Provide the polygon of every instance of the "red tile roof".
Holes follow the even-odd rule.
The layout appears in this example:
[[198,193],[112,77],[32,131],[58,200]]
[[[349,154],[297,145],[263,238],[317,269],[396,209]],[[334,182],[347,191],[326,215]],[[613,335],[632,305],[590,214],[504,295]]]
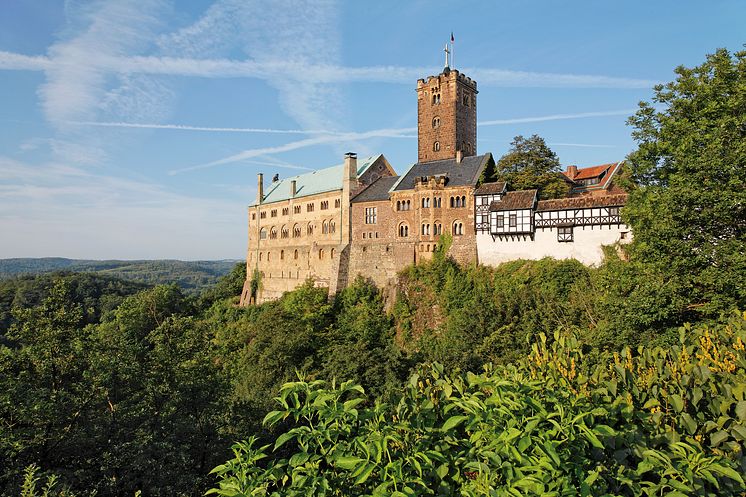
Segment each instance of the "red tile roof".
[[[590,190],[607,189],[610,185],[610,180],[621,167],[623,161],[615,163],[611,163],[583,168],[577,168],[577,174],[572,178],[568,177],[567,172],[562,173],[568,178],[576,183],[572,190],[574,192]],[[579,184],[580,181],[595,178],[601,176],[605,171],[606,173],[600,180],[598,184],[588,185]]]
[[537,194],[537,190],[523,190],[519,191],[510,191],[505,194],[500,201],[495,201],[490,204],[490,211],[500,211],[526,209],[533,208]]
[[481,195],[490,194],[501,193],[505,190],[506,182],[492,182],[488,183],[484,183],[477,188],[474,193],[476,195]]

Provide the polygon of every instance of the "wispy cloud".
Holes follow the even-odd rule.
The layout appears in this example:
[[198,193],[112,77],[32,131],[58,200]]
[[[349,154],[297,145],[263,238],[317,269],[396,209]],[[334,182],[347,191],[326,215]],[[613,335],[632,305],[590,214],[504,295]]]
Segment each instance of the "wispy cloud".
[[542,116],[519,118],[502,119],[482,121],[478,122],[478,126],[488,126],[512,124],[530,123],[563,120],[568,120],[600,117],[627,116],[634,114],[638,109],[625,109],[621,110],[595,112],[556,114]]
[[[437,74],[441,69],[437,67],[411,66],[369,66],[355,67],[330,64],[278,59],[265,61],[212,58],[191,58],[143,56],[139,57],[98,57],[96,61],[100,68],[115,73],[187,76],[209,78],[229,78],[242,77],[268,80],[283,77],[295,78],[302,73],[306,82],[321,84],[367,82],[409,84],[426,74]],[[601,75],[519,71],[491,68],[466,68],[462,71],[477,80],[480,86],[511,87],[648,89],[659,82],[655,80]],[[42,70],[56,64],[56,60],[43,57],[32,57],[6,52],[0,52],[0,69],[23,70]]]
[[294,141],[278,146],[249,149],[233,155],[217,160],[206,163],[184,168],[171,170],[168,174],[173,175],[186,172],[210,168],[217,166],[240,162],[257,157],[286,152],[317,145],[335,143],[351,143],[372,138],[378,138],[382,137],[391,138],[410,138],[404,133],[412,133],[411,127],[404,129],[385,129],[373,130],[365,132],[358,132],[342,133],[334,135],[326,135]]
[[[0,54],[0,63],[36,65],[46,72],[46,82],[38,89],[42,105],[48,119],[53,122],[91,118],[108,111],[109,115],[122,115],[122,110],[129,111],[135,109],[134,99],[148,97],[151,117],[159,117],[151,110],[160,108],[157,103],[166,99],[163,93],[152,98],[159,87],[158,83],[119,71],[112,72],[105,61],[126,59],[131,53],[148,47],[158,23],[159,14],[165,6],[161,0],[123,0],[115,2],[101,1],[84,6],[72,5],[69,22],[83,26],[74,36],[58,41],[48,49],[48,61],[43,63],[36,58],[18,61],[13,59],[7,52]],[[131,117],[131,112],[124,112],[127,117]]]
[[547,145],[559,147],[566,147],[589,148],[618,148],[614,145],[602,144],[598,144],[576,143],[572,143],[552,142]]
[[[278,146],[249,149],[218,160],[179,169],[174,169],[168,173],[172,175],[224,165],[241,162],[255,157],[272,155],[317,145],[333,143],[346,143],[380,137],[393,138],[412,138],[417,136],[409,134],[416,131],[416,128],[388,128],[359,132],[352,132],[318,136],[291,142]],[[550,115],[485,121],[478,123],[478,126],[485,126],[504,125],[520,123],[531,123],[547,121],[579,119],[628,115],[635,111],[625,110],[617,111],[593,112],[569,114],[554,114]],[[572,144],[564,143],[565,146],[581,146],[607,148],[603,145],[579,144]]]
[[[223,133],[275,134],[323,135],[346,136],[349,132],[336,131],[319,129],[289,129],[255,128],[217,127],[196,126],[181,124],[134,123],[126,122],[106,122],[84,121],[67,121],[68,124],[83,126],[104,127],[161,130],[192,131]],[[417,128],[409,128],[403,131],[415,132]]]

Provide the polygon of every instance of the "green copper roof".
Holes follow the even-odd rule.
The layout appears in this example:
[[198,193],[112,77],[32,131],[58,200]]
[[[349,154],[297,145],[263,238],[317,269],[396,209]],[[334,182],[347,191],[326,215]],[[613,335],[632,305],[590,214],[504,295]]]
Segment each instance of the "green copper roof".
[[[266,189],[263,202],[265,204],[291,199],[291,181],[296,180],[296,198],[342,189],[342,181],[344,170],[344,164],[334,166],[287,178],[271,183]],[[362,175],[381,155],[381,154],[358,160],[358,176]],[[256,200],[249,205],[256,205]]]

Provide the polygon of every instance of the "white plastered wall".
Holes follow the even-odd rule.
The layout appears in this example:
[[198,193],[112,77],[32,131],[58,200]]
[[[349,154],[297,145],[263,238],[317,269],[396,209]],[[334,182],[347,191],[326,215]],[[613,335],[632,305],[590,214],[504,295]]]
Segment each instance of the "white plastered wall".
[[[557,228],[537,228],[533,241],[527,235],[524,241],[523,237],[512,240],[508,238],[497,238],[493,241],[492,235],[488,233],[477,233],[477,241],[478,260],[481,264],[490,265],[497,265],[504,262],[520,259],[538,260],[547,257],[558,259],[575,259],[587,265],[598,265],[603,259],[602,246],[620,242],[624,243],[628,242],[632,233],[626,225],[613,226],[575,226],[573,230],[574,242],[557,242]],[[622,238],[623,233],[627,234]]]

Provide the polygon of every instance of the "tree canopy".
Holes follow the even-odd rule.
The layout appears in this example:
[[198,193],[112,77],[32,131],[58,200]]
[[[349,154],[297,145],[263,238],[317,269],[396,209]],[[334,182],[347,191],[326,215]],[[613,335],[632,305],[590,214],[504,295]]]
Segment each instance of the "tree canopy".
[[518,135],[512,140],[510,150],[497,161],[495,169],[495,179],[503,181],[507,181],[509,190],[538,189],[540,198],[544,199],[565,197],[568,193],[571,186],[561,173],[561,167],[558,157],[548,146],[543,138],[537,135],[533,135],[528,138]]
[[638,186],[631,193],[625,212],[634,234],[633,257],[658,269],[667,276],[667,283],[689,311],[713,315],[731,307],[746,304],[746,285],[742,282],[746,271],[746,125],[746,51],[731,53],[723,49],[709,56],[702,65],[692,68],[678,67],[675,81],[655,87],[653,102],[642,102],[638,111],[628,122],[634,127],[633,136],[640,146],[629,156],[628,167],[632,181]]

